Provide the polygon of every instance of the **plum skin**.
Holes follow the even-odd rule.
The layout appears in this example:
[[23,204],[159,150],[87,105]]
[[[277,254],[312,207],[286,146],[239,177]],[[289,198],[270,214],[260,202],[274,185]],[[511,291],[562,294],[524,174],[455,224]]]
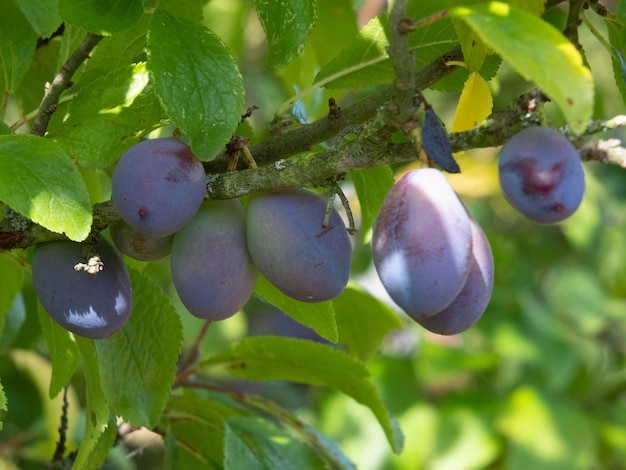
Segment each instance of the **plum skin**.
[[323,226],[327,202],[325,198],[308,190],[298,189],[287,189],[252,195],[247,210],[247,236],[249,250],[253,260],[259,270],[275,287],[288,296],[300,301],[312,303],[326,301],[336,297],[342,293],[349,279],[352,256],[352,249],[345,225],[339,213],[333,209],[328,226]]
[[133,301],[131,284],[128,272],[120,254],[105,240],[101,239],[96,246],[96,251],[104,265],[103,270],[94,275],[73,269],[76,264],[84,262],[81,244],[69,241],[53,241],[38,245],[34,248],[32,260],[32,274],[34,289],[40,302],[48,314],[61,326],[71,332],[90,339],[100,339],[108,337],[125,325],[131,313]]
[[188,146],[174,138],[159,138],[139,142],[124,153],[116,164],[112,178],[111,200],[124,221],[136,230],[151,237],[163,237],[173,234],[185,225],[196,213],[206,193],[206,178],[202,163],[193,154]]
[[501,187],[505,197],[510,204],[530,220],[542,224],[554,224],[566,219],[576,211],[582,200],[585,189],[585,181],[584,170],[577,150],[562,134],[553,129],[541,127],[529,127],[516,134],[504,145],[500,154],[499,167],[499,178]]
[[416,321],[436,314],[449,305],[457,296],[465,283],[469,271],[472,241],[470,217],[465,207],[440,171],[432,168],[426,168],[408,172],[398,180],[386,195],[375,224],[372,239],[372,258],[382,284],[396,304]]
[[258,272],[251,259],[247,249],[245,229],[245,212],[239,200],[206,201],[191,221],[174,236],[170,259],[173,284],[182,302],[190,313],[199,318],[217,321],[229,318],[240,310],[251,296],[258,277]]
[[477,322],[484,312],[489,302],[493,288],[494,276],[494,262],[492,252],[488,241],[483,231],[473,219],[471,223],[472,233],[472,257],[467,280],[462,289],[453,302],[441,311],[430,317],[418,320],[421,326],[432,332],[443,335],[455,335],[467,330]]
[[150,237],[134,229],[123,221],[121,221],[109,227],[111,238],[114,244],[119,251],[134,259],[141,261],[155,261],[164,258],[170,254],[173,235],[165,237]]

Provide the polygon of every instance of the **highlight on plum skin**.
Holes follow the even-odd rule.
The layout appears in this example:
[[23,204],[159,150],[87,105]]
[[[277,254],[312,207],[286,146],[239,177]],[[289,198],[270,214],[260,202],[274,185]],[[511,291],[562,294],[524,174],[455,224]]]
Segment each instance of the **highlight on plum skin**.
[[239,200],[206,201],[191,221],[174,236],[170,259],[173,284],[182,302],[190,313],[199,318],[216,321],[228,318],[238,312],[251,297],[258,275],[258,271],[252,262],[246,244],[245,212]]
[[400,178],[389,191],[382,205],[374,227],[372,239],[372,258],[382,284],[396,304],[415,320],[420,320],[436,314],[452,303],[465,284],[470,267],[472,240],[470,217],[465,207],[444,176],[438,169],[426,168],[409,172]]
[[483,231],[473,219],[471,223],[472,235],[472,257],[467,279],[461,291],[450,305],[434,315],[417,321],[421,326],[434,333],[445,335],[455,335],[467,330],[481,318],[490,300],[494,281],[494,262],[492,252],[488,241]]
[[326,198],[310,191],[299,189],[289,189],[258,194],[251,197],[247,210],[247,236],[250,253],[255,264],[268,281],[286,295],[303,302],[322,302],[336,297],[342,293],[349,279],[352,256],[352,246],[344,223],[338,212],[333,209],[328,226],[323,226],[327,203]]
[[41,244],[34,248],[32,260],[32,273],[34,290],[45,311],[61,326],[71,332],[90,339],[100,339],[105,338],[122,328],[128,320],[132,310],[133,301],[132,290],[129,275],[121,256],[104,238],[94,247],[104,265],[102,270],[95,274],[75,269],[76,264],[84,262],[81,244],[69,241],[54,241]]
[[530,220],[543,224],[553,224],[564,220],[573,214],[581,203],[585,190],[585,180],[584,171],[578,151],[562,134],[553,129],[541,127],[529,127],[516,134],[504,145],[500,154],[499,167],[499,179],[504,196],[511,205]]
[[142,141],[127,150],[116,164],[112,178],[112,202],[123,220],[136,230],[151,237],[163,237],[171,235],[183,227],[196,213],[206,193],[206,176],[201,162],[193,154],[187,145],[175,138],[160,138]]

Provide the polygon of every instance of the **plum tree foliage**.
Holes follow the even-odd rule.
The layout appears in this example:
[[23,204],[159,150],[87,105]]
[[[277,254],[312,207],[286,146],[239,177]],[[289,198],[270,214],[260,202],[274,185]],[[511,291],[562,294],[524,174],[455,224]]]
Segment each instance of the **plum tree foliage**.
[[132,0],[104,2],[4,0],[0,10],[0,468],[265,468],[332,469],[617,468],[626,460],[626,405],[619,395],[624,386],[626,286],[624,105],[626,101],[626,1],[313,0]]

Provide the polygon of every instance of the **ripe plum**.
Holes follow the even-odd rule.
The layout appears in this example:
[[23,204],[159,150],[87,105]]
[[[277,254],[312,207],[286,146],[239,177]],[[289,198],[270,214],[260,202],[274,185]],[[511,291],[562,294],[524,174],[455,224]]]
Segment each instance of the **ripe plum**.
[[174,138],[160,138],[140,142],[126,151],[118,161],[112,177],[112,202],[124,221],[136,230],[151,237],[163,237],[173,234],[181,228],[195,215],[206,193],[206,182],[204,169],[201,162],[193,154],[188,146]]
[[447,307],[459,294],[467,279],[470,266],[472,241],[471,217],[443,174],[438,170],[429,168],[410,171],[397,181],[386,196],[376,221],[372,238],[372,257],[379,276],[385,288],[393,300],[412,318],[419,320],[432,316]]
[[85,338],[98,339],[108,337],[123,326],[131,314],[133,300],[129,275],[121,256],[104,238],[96,246],[96,251],[104,265],[103,269],[94,275],[82,270],[75,270],[75,265],[84,261],[80,244],[69,241],[54,241],[37,245],[34,249],[32,260],[32,273],[34,289],[41,304],[51,317],[64,328]]
[[323,223],[327,204],[325,198],[310,191],[299,189],[293,189],[270,192],[256,195],[251,198],[247,211],[247,222],[248,246],[253,260],[262,274],[276,287],[285,294],[297,300],[305,302],[319,302],[329,300],[341,294],[348,282],[352,257],[351,244],[343,221],[338,212],[333,209],[328,226],[324,227]]
[[551,224],[559,222],[573,214],[580,205],[585,189],[585,176],[580,157],[575,147],[559,131],[542,127],[529,127],[516,134],[504,145],[500,154],[499,167],[499,178],[503,193],[510,204],[532,221],[543,224]]
[[258,272],[249,255],[246,243],[245,212],[239,200],[206,201],[191,221],[174,236],[170,257],[173,283],[183,304],[196,317],[211,320],[223,320],[237,313],[245,304],[251,296],[258,276]]

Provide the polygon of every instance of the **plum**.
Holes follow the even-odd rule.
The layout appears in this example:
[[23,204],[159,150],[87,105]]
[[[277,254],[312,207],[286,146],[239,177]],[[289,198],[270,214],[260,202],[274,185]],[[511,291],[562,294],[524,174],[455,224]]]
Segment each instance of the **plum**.
[[196,213],[206,193],[206,180],[203,165],[193,154],[188,146],[174,138],[158,138],[139,142],[125,152],[116,164],[112,178],[112,193],[111,198],[114,206],[124,221],[139,232],[152,237],[163,237],[173,234],[185,225]]
[[258,272],[249,255],[246,242],[246,216],[242,205],[237,199],[227,201],[206,201],[191,221],[174,236],[170,259],[173,284],[182,302],[190,313],[197,317],[210,320],[222,320],[230,317],[239,311],[251,296],[258,276]]
[[102,237],[94,248],[103,264],[102,270],[94,274],[75,268],[77,264],[85,262],[81,244],[69,241],[54,241],[41,244],[34,248],[32,260],[32,274],[35,293],[46,312],[64,328],[76,334],[87,338],[96,339],[106,338],[124,326],[131,313],[133,301],[131,285],[129,275],[121,255]]
[[553,129],[541,127],[529,127],[516,134],[504,145],[500,154],[499,167],[499,178],[501,187],[505,197],[512,206],[532,221],[543,224],[552,224],[557,223],[571,216],[580,205],[585,189],[585,179],[583,167],[577,150],[562,134]]
[[304,189],[287,189],[258,194],[251,197],[247,210],[247,230],[248,246],[253,260],[261,273],[277,288],[286,295],[303,302],[319,302],[329,300],[341,294],[348,282],[352,257],[352,246],[344,223],[338,212],[333,209],[327,226],[323,225],[328,200],[317,194]]
[[470,266],[472,242],[471,217],[441,171],[431,168],[426,168],[408,172],[396,182],[386,196],[375,223],[372,239],[372,258],[382,284],[393,300],[410,316],[417,321],[436,314],[448,306],[459,294],[467,279]]

